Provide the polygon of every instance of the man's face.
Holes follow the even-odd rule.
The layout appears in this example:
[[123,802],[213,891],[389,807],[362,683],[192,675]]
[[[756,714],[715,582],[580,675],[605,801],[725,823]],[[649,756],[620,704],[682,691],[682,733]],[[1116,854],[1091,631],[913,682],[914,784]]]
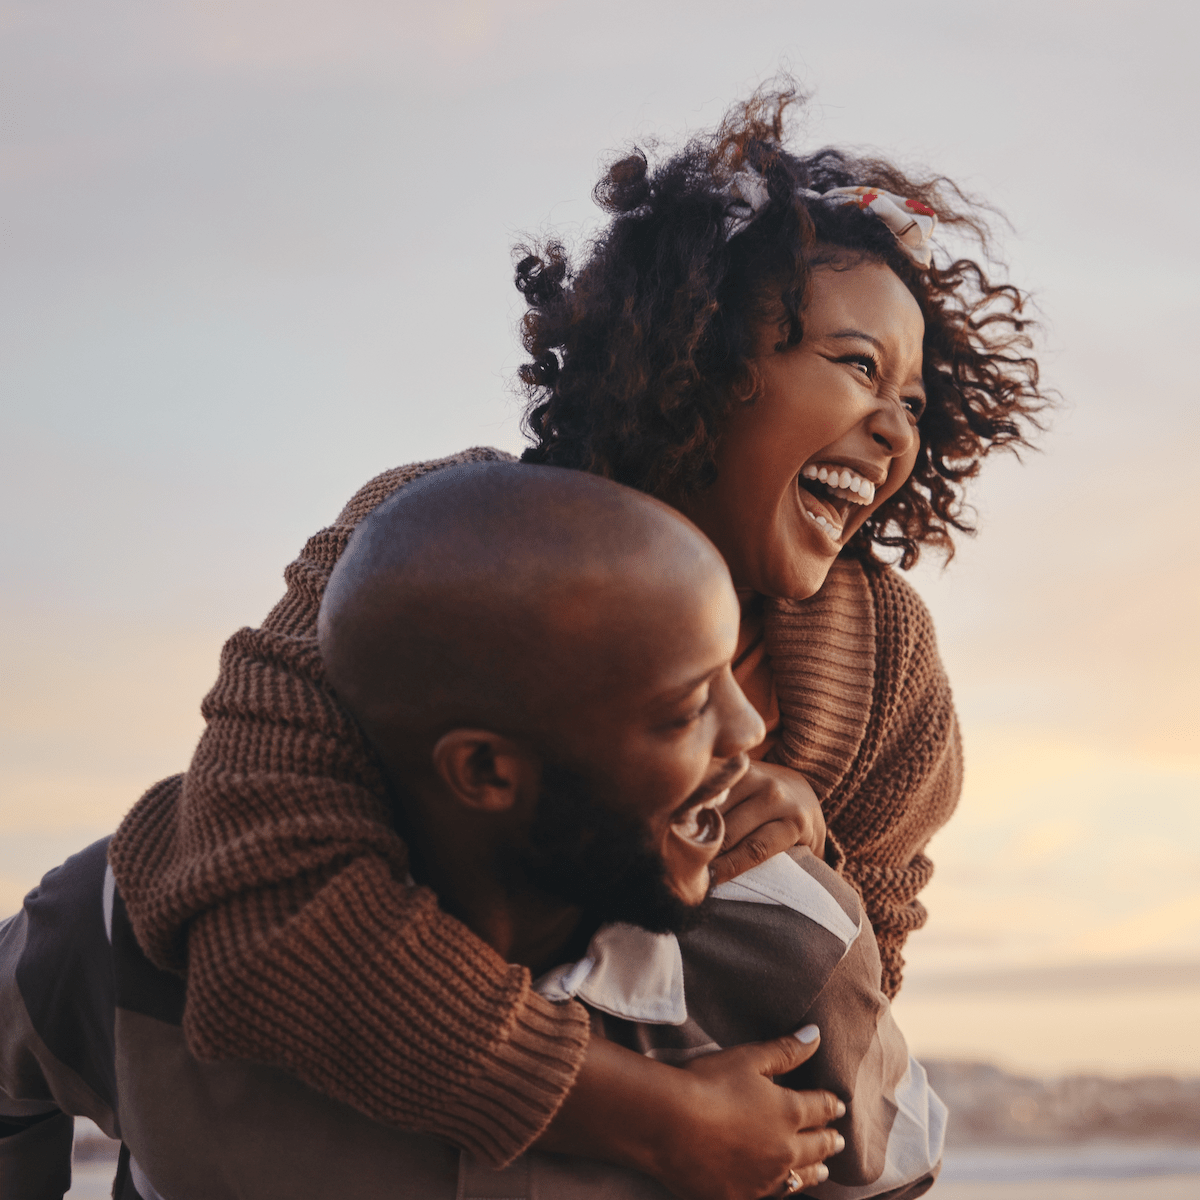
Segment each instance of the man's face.
[[[530,834],[531,854],[554,879],[553,893],[591,910],[600,919],[623,919],[652,928],[671,928],[685,910],[700,904],[710,888],[709,865],[720,851],[725,827],[717,807],[748,767],[747,751],[762,740],[765,726],[734,680],[729,666],[738,641],[739,607],[727,574],[714,555],[666,582],[647,565],[646,577],[659,582],[639,589],[601,623],[579,622],[572,683],[579,685],[556,730],[535,822]],[[574,859],[567,871],[549,861]],[[571,848],[572,822],[579,835]],[[596,906],[609,893],[603,913]]]
[[548,763],[544,764],[537,811],[519,862],[525,880],[543,892],[580,909],[591,923],[624,922],[658,933],[680,933],[690,927],[703,908],[683,901],[672,887],[663,858],[651,846],[643,823],[598,801],[587,778],[560,763]]

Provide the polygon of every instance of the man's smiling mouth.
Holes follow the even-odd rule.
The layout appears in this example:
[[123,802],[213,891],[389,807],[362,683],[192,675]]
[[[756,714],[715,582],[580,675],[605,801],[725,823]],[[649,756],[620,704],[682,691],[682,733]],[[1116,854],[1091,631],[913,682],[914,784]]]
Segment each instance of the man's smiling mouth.
[[720,842],[724,835],[723,819],[717,810],[729,796],[730,788],[726,788],[708,800],[689,809],[674,826],[681,837],[695,844],[704,845]]
[[673,829],[681,838],[697,845],[709,845],[724,839],[724,821],[719,809],[728,797],[731,788],[739,781],[749,768],[749,757],[742,753],[727,761],[689,797],[676,813],[671,823]]
[[841,464],[817,461],[805,465],[797,476],[796,481],[802,507],[806,515],[835,542],[841,539],[847,518],[854,509],[872,504],[877,485],[860,474]]

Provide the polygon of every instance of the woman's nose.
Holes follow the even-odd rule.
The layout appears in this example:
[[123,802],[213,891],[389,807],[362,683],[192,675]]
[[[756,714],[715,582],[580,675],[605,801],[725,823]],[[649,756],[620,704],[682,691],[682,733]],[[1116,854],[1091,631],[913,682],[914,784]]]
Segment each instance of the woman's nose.
[[910,451],[919,435],[915,425],[899,399],[887,396],[880,396],[878,404],[868,419],[868,428],[873,441],[884,448],[891,457],[902,457]]

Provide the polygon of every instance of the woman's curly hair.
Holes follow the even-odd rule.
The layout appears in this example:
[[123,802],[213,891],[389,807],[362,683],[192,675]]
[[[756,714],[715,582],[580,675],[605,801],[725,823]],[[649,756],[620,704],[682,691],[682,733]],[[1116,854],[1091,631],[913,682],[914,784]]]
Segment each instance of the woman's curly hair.
[[[867,257],[889,266],[910,289],[925,316],[924,381],[927,394],[917,463],[906,484],[871,516],[847,545],[860,558],[877,561],[876,546],[900,550],[900,566],[910,567],[927,544],[952,555],[951,529],[972,532],[963,512],[963,486],[992,449],[1025,447],[1046,404],[1026,331],[1025,296],[1012,285],[992,283],[979,263],[966,257],[922,270],[907,256],[883,222],[853,205],[830,205],[798,195],[796,190],[866,185],[883,188],[933,207],[942,225],[957,228],[986,248],[988,231],[979,210],[945,177],[912,177],[883,159],[858,157],[830,147],[800,158],[783,149],[785,112],[803,98],[792,89],[762,92],[733,110],[714,134],[697,138],[653,170],[640,149],[612,164],[595,189],[595,199],[613,218],[574,272],[563,246],[553,241],[538,252],[519,246],[515,282],[529,305],[522,322],[523,343],[531,358],[519,372],[529,400],[523,423],[533,441],[523,460],[587,470],[670,500],[707,488],[716,479],[715,450],[732,406],[753,397],[757,377],[752,360],[763,324],[778,323],[780,353],[801,342],[806,294],[813,266],[835,259]],[[745,165],[762,174],[771,200],[746,230],[727,240],[723,228],[731,203],[722,185]]]

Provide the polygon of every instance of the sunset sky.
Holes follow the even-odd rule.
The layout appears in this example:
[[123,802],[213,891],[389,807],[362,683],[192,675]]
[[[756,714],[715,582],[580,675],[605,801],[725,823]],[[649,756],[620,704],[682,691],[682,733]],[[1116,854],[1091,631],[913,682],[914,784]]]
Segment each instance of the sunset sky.
[[[929,927],[910,942],[910,984],[899,1010],[919,1051],[989,1057],[1027,1068],[1199,1069],[1200,909],[1200,558],[1185,499],[1200,482],[1198,165],[1196,151],[1198,9],[1176,3],[1067,0],[818,4],[806,0],[414,3],[377,0],[190,0],[170,5],[9,0],[0,11],[0,304],[3,581],[0,593],[0,914],[13,910],[44,869],[111,828],[148,784],[187,765],[222,640],[240,625],[257,623],[281,591],[281,569],[363,481],[386,467],[484,443],[519,450],[511,245],[549,231],[577,245],[597,226],[589,190],[609,152],[702,129],[782,67],[815,93],[793,144],[871,146],[944,172],[997,207],[998,256],[1037,302],[1044,377],[1063,399],[1039,454],[989,463],[973,495],[981,531],[946,569],[924,562],[912,576],[933,609],[963,722],[969,773],[960,812],[934,842]],[[1124,1020],[1118,1045],[1098,1039]]]

